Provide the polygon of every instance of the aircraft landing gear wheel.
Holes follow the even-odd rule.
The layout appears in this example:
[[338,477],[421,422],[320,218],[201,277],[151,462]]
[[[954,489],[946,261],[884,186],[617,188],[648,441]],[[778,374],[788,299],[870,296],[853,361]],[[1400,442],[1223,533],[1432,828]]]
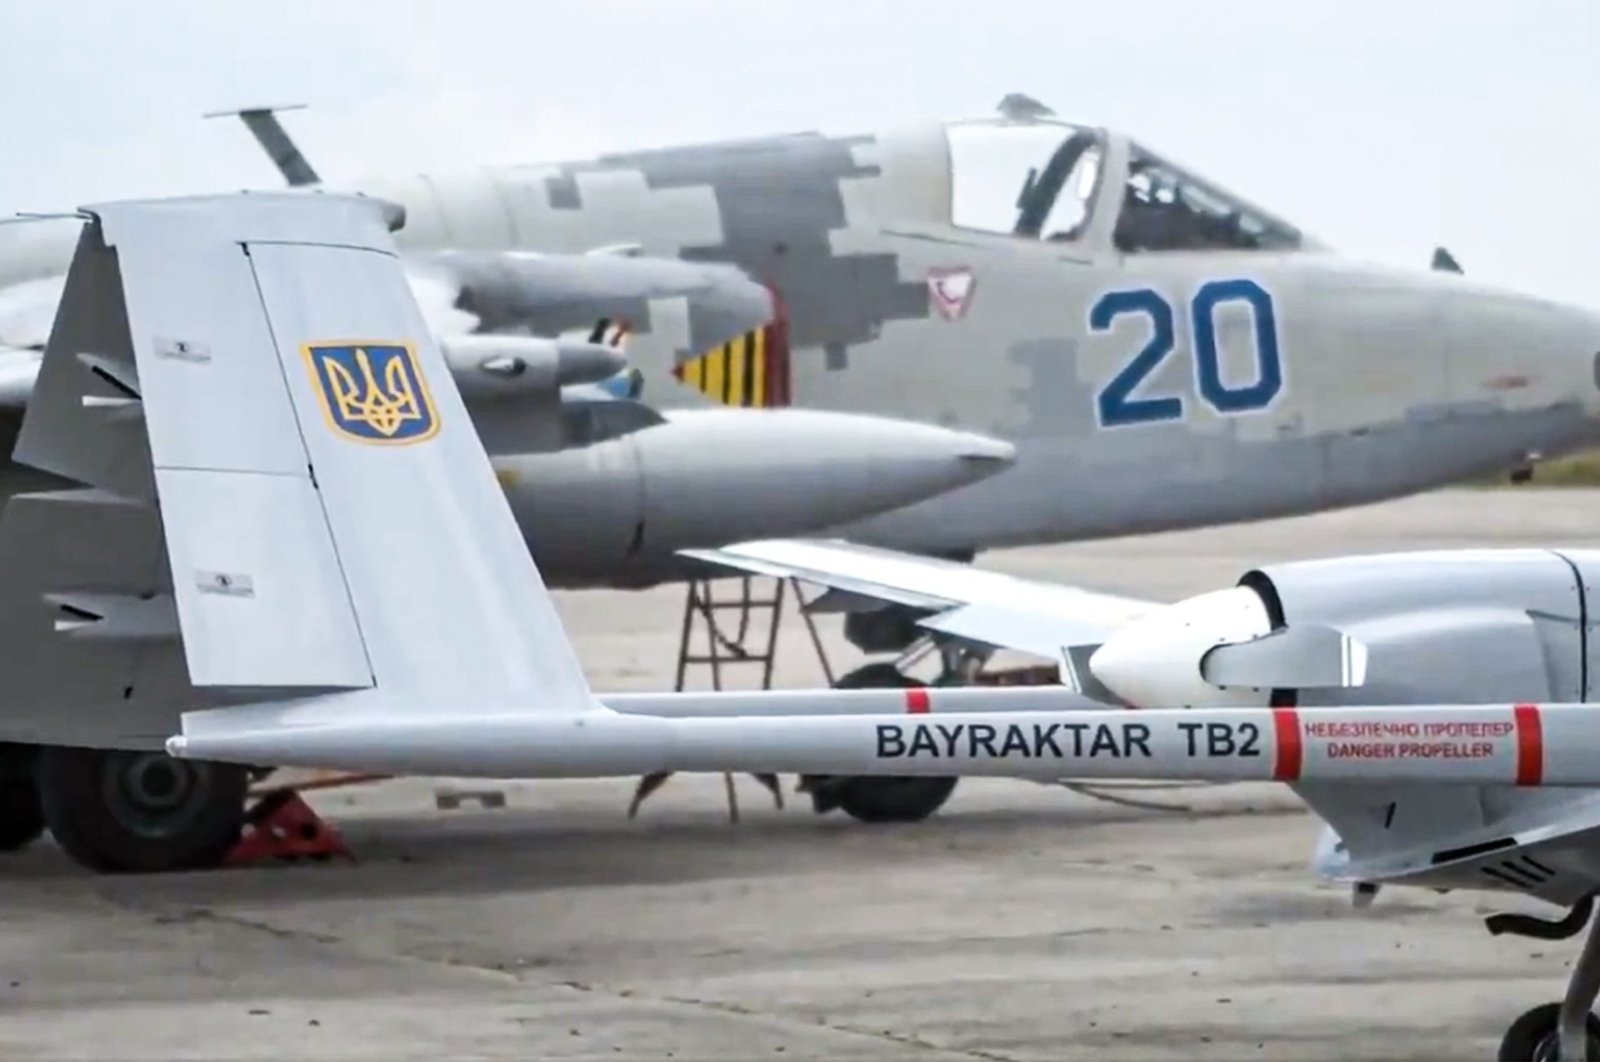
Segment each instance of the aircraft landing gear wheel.
[[958,780],[954,777],[857,777],[849,779],[840,795],[839,807],[852,817],[866,823],[916,822],[931,816],[944,804],[954,789]]
[[1576,905],[1569,916],[1559,922],[1542,923],[1519,916],[1508,916],[1489,926],[1491,933],[1508,932],[1547,939],[1561,939],[1579,932],[1584,921],[1589,922],[1589,931],[1578,960],[1574,964],[1563,1001],[1535,1007],[1518,1018],[1506,1032],[1497,1057],[1502,1060],[1564,1060],[1589,1059],[1600,1060],[1600,1022],[1591,1011],[1600,993],[1600,919],[1592,918],[1593,898],[1589,896]]
[[[1522,1015],[1510,1026],[1501,1043],[1497,1057],[1502,1062],[1549,1062],[1566,1057],[1559,1052],[1558,1026],[1561,1004],[1552,1002],[1533,1008]],[[1600,1059],[1600,1020],[1592,1012],[1586,1019],[1587,1059]]]
[[232,765],[175,759],[158,752],[49,747],[40,751],[36,775],[44,819],[59,845],[80,864],[105,872],[153,872],[209,868],[219,865],[241,834],[248,781],[248,769]]
[[9,852],[21,849],[40,837],[46,828],[36,785],[30,776],[0,776],[0,852]]
[[[958,781],[956,777],[882,776],[814,776],[802,778],[801,789],[811,794],[815,808],[820,814],[837,808],[859,821],[868,823],[913,822],[928,818],[947,801]],[[866,664],[843,676],[834,684],[834,688],[911,688],[925,685],[910,678],[888,663]]]

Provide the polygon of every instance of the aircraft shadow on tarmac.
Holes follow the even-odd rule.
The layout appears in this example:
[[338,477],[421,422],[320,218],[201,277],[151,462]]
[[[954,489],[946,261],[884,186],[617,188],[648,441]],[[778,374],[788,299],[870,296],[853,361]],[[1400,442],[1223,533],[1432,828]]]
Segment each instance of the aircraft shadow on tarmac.
[[675,885],[724,879],[780,877],[817,866],[866,872],[891,860],[896,864],[983,860],[989,855],[1057,851],[1074,832],[1139,823],[1171,822],[1175,816],[1206,819],[1287,812],[1287,807],[1248,801],[1180,813],[1124,807],[1063,794],[1062,799],[1025,806],[954,809],[930,821],[900,826],[866,826],[841,817],[818,818],[803,806],[781,811],[745,806],[742,823],[733,826],[718,812],[666,810],[653,821],[648,805],[635,822],[626,821],[619,810],[527,808],[459,812],[450,815],[368,814],[337,820],[358,861],[251,867],[199,873],[90,878],[53,845],[45,843],[0,861],[0,885],[83,879],[118,897],[202,902],[211,899],[289,901],[302,897],[418,898],[554,890],[584,886]]

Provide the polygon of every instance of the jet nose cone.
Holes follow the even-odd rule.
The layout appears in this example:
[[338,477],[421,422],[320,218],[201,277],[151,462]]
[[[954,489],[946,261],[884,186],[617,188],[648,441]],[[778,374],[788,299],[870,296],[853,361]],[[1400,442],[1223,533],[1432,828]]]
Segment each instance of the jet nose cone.
[[1480,395],[1488,394],[1508,408],[1532,408],[1560,402],[1580,404],[1593,413],[1600,409],[1600,313],[1524,294],[1460,282],[1442,300],[1438,331],[1446,340],[1454,378]]
[[1592,385],[1588,405],[1592,412],[1600,414],[1600,312],[1585,310],[1580,312],[1579,318],[1574,327],[1578,334],[1574,346],[1580,353],[1580,359],[1588,366],[1587,383]]
[[[1516,467],[1533,455],[1552,456],[1588,445],[1600,437],[1600,396],[1595,377],[1595,355],[1600,349],[1600,325],[1594,313],[1456,274],[1388,271],[1332,264],[1310,275],[1309,290],[1330,309],[1308,333],[1321,337],[1344,375],[1321,377],[1307,407],[1330,415],[1329,426],[1399,425],[1392,438],[1375,432],[1361,440],[1333,435],[1352,457],[1330,462],[1333,491],[1358,496],[1380,484],[1385,492],[1407,492]],[[1311,387],[1310,370],[1299,377],[1301,389]]]

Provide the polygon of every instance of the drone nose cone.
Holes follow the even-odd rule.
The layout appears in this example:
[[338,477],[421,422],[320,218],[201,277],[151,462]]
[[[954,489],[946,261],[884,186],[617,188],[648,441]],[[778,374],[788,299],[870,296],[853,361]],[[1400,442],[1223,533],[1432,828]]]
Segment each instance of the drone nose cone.
[[1250,588],[1234,587],[1195,596],[1139,617],[1120,629],[1090,655],[1089,668],[1095,679],[1123,700],[1138,707],[1194,707],[1208,705],[1236,705],[1248,703],[1242,690],[1223,690],[1207,682],[1201,669],[1206,653],[1220,644],[1243,641],[1267,634],[1272,625],[1261,598]]

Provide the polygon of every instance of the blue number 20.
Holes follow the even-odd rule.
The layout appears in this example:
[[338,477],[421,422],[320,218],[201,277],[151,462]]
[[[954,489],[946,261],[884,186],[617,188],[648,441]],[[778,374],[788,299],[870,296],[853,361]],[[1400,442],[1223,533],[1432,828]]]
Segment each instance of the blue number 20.
[[[1198,396],[1221,415],[1259,410],[1267,406],[1282,388],[1282,370],[1273,303],[1270,294],[1253,280],[1241,279],[1208,282],[1198,289],[1191,305]],[[1118,316],[1137,314],[1149,317],[1152,337],[1138,353],[1097,395],[1097,416],[1104,427],[1178,419],[1184,414],[1181,397],[1133,397],[1133,392],[1154,371],[1175,345],[1174,313],[1167,299],[1152,289],[1111,292],[1096,301],[1089,314],[1089,328],[1097,333],[1107,331]],[[1254,324],[1257,380],[1246,386],[1231,386],[1222,379],[1214,315],[1219,304],[1237,300],[1249,306]]]

